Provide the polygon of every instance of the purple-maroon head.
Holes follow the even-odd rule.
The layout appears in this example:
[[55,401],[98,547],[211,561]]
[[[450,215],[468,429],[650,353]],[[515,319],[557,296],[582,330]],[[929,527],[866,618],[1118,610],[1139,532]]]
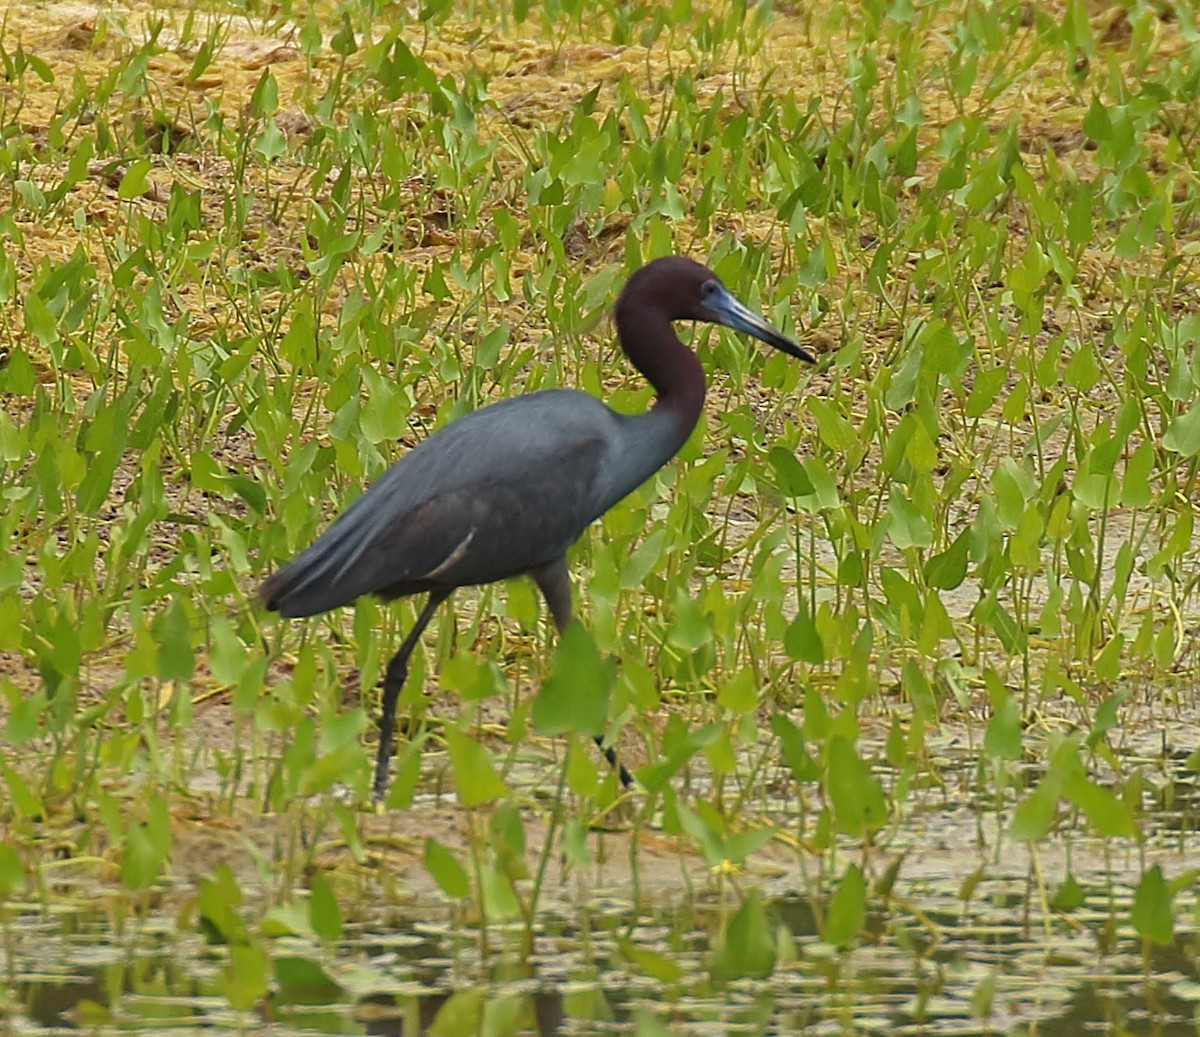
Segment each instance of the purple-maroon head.
[[733,296],[714,273],[701,264],[682,256],[671,256],[654,260],[639,269],[629,278],[616,303],[615,316],[619,328],[634,326],[651,315],[672,320],[691,320],[720,324],[749,335],[799,359],[815,363],[815,358],[805,349],[773,328]]

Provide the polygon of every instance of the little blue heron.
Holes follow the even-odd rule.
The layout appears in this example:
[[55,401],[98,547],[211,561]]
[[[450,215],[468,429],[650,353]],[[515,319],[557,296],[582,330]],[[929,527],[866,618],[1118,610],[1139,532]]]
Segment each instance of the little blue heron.
[[[546,390],[491,404],[448,424],[400,458],[309,547],[264,582],[258,594],[265,607],[289,618],[321,614],[372,592],[385,600],[426,592],[427,602],[386,669],[373,793],[378,800],[386,793],[396,707],[412,650],[436,609],[456,588],[529,575],[537,583],[560,634],[573,615],[566,551],[589,525],[668,462],[686,441],[701,415],[707,385],[699,359],[674,335],[672,321],[689,320],[720,324],[748,334],[796,358],[813,362],[813,356],[740,303],[706,267],[684,257],[666,257],[649,262],[631,276],[615,303],[615,325],[623,353],[657,390],[657,401],[646,414],[620,415],[589,394],[570,390]],[[595,739],[615,766],[615,753]]]

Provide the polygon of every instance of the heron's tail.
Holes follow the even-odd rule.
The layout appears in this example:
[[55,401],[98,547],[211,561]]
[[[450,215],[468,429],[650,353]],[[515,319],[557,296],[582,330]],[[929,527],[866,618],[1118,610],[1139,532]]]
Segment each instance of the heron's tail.
[[273,574],[258,589],[258,599],[268,611],[275,611],[288,618],[296,618],[316,615],[347,603],[353,598],[342,600],[342,595],[330,593],[332,589],[313,572],[311,567],[303,564],[303,555]]
[[346,522],[337,522],[304,551],[265,580],[258,590],[259,601],[270,611],[276,611],[286,618],[300,618],[319,614],[350,603],[372,588],[363,583],[364,568],[353,564],[357,557],[354,538],[345,536]]
[[311,588],[306,587],[302,572],[297,572],[297,566],[293,563],[274,573],[258,588],[258,597],[262,605],[269,611],[280,612],[284,617],[293,618],[314,615],[325,610],[313,606],[309,599]]

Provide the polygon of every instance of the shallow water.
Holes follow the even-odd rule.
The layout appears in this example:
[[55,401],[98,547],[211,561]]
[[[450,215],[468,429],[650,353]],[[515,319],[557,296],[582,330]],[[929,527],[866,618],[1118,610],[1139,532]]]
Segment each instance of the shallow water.
[[[110,919],[92,909],[11,915],[4,926],[9,977],[8,1025],[12,1034],[261,1031],[268,1022],[271,1033],[424,1034],[443,1011],[439,1033],[467,1032],[464,1020],[489,1020],[477,1032],[552,1035],[634,1032],[638,1017],[652,1015],[683,1033],[1141,1034],[1180,1037],[1200,1033],[1200,938],[1194,930],[1143,958],[1140,941],[1122,929],[1104,954],[1099,951],[1112,889],[1089,889],[1084,906],[1071,915],[1023,924],[1024,885],[985,882],[965,909],[952,888],[926,890],[923,919],[901,907],[871,916],[868,928],[876,942],[843,953],[817,940],[811,900],[791,894],[768,902],[768,916],[780,925],[787,951],[769,980],[714,984],[705,957],[722,905],[704,899],[635,918],[617,903],[591,904],[570,917],[546,915],[530,955],[524,955],[521,927],[491,927],[485,949],[479,930],[436,919],[439,912],[353,925],[329,953],[290,936],[271,942],[273,961],[293,956],[321,965],[336,984],[295,984],[246,1014],[231,1011],[219,985],[228,952],[158,916],[117,933]],[[682,971],[678,982],[667,985],[630,964],[619,948],[618,936],[670,958]]]
[[[1139,772],[1141,840],[1099,838],[1076,812],[1063,810],[1053,831],[1034,849],[1007,836],[1013,802],[1042,776],[1031,770],[1023,787],[994,795],[956,739],[938,746],[938,781],[911,796],[867,856],[859,844],[809,857],[778,842],[762,848],[747,871],[720,879],[654,825],[635,847],[645,895],[638,906],[630,900],[629,845],[616,833],[596,834],[595,885],[548,869],[531,949],[523,923],[489,924],[447,905],[411,851],[380,861],[377,878],[392,885],[341,874],[336,907],[346,919],[341,937],[330,944],[305,931],[305,912],[262,921],[281,892],[261,887],[271,873],[235,865],[248,944],[262,953],[270,995],[237,1012],[227,995],[232,951],[224,942],[207,942],[195,884],[181,878],[140,897],[96,882],[83,861],[43,870],[43,899],[0,904],[0,945],[8,984],[0,1009],[0,1034],[242,1033],[419,1035],[744,1034],[999,1034],[1195,1036],[1200,1034],[1200,906],[1194,869],[1200,868],[1200,783],[1189,765],[1194,729],[1169,753],[1150,726],[1132,727],[1117,758],[1125,773]],[[760,889],[777,956],[770,978],[722,983],[712,977],[712,952],[745,890]],[[863,866],[870,887],[867,919],[859,946],[841,951],[818,938],[831,887],[851,860]],[[1169,882],[1181,880],[1171,907],[1175,936],[1167,946],[1144,946],[1130,923],[1135,886],[1155,863]],[[419,803],[401,817],[362,816],[364,825],[433,832],[448,840],[457,816],[453,808]],[[203,882],[245,835],[208,845],[223,825],[199,824],[201,840],[175,850]],[[782,797],[776,819],[782,830],[794,826],[794,800]],[[1063,911],[1051,906],[1068,875],[1079,885]],[[525,820],[531,846],[545,835],[533,809]],[[889,894],[871,886],[894,864],[899,871]]]

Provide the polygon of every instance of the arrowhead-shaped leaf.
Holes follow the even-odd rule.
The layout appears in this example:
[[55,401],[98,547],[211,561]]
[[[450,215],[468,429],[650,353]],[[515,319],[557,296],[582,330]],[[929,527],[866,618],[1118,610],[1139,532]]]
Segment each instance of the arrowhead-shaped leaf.
[[607,721],[609,695],[614,682],[614,668],[603,660],[591,636],[581,624],[572,621],[565,629],[555,653],[553,674],[541,687],[533,704],[532,720],[535,731],[543,735],[557,735],[569,731],[591,736],[604,732]]

